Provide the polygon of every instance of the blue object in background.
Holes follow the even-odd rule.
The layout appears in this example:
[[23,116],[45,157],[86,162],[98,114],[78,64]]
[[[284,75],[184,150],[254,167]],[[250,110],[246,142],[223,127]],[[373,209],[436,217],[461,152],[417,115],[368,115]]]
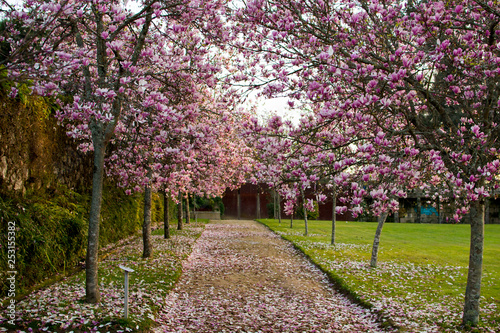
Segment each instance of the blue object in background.
[[[421,214],[424,215],[429,215],[436,214],[434,215],[438,216],[437,210],[434,207],[430,206],[428,207],[421,207]],[[417,211],[417,207],[414,208],[416,214]]]

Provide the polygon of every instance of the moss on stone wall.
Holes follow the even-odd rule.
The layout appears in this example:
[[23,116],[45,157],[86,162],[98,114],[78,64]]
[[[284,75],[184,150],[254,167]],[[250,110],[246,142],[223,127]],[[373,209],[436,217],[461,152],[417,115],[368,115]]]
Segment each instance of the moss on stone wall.
[[[16,255],[15,270],[17,271],[16,282],[17,295],[22,292],[47,278],[77,265],[85,255],[86,240],[86,213],[89,200],[87,194],[80,194],[63,187],[58,188],[48,191],[28,193],[25,197],[0,197],[0,206],[1,232],[2,244],[7,244],[7,223],[15,223],[16,228],[15,235]],[[7,265],[7,249],[2,247],[0,253],[0,271],[5,273],[8,269]],[[1,278],[0,283],[0,295],[4,295],[6,291],[5,279]]]
[[20,90],[20,95],[14,99],[7,97],[5,90],[0,90],[0,193],[11,195],[23,195],[29,190],[39,190],[45,187],[53,187],[57,184],[64,184],[69,187],[76,189],[89,183],[91,178],[92,156],[80,153],[77,149],[77,144],[67,137],[63,128],[59,126],[53,114],[56,108],[50,99],[28,95],[26,88]]

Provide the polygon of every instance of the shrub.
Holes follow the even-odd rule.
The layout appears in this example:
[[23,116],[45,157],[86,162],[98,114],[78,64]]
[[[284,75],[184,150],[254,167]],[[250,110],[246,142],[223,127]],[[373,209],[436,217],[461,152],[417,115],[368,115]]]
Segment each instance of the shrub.
[[274,203],[272,202],[268,202],[266,206],[267,212],[269,218],[274,218]]
[[[307,218],[313,220],[315,220],[319,218],[319,206],[317,201],[314,201],[314,210],[312,211],[308,211],[307,214]],[[300,205],[295,206],[295,216],[296,216],[301,219],[304,219],[304,215],[303,208],[302,204],[298,204]]]
[[196,210],[207,211],[220,211],[221,216],[224,215],[225,209],[225,207],[222,201],[222,197],[209,198],[196,196],[194,200],[190,199],[190,208],[194,210],[194,203],[196,203]]

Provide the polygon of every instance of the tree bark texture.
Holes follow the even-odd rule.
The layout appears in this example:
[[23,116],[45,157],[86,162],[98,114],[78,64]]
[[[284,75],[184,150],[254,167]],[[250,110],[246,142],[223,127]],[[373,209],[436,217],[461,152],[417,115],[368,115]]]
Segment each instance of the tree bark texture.
[[163,194],[164,200],[164,237],[165,239],[169,239],[170,238],[169,219],[169,213],[170,207],[169,202],[169,198],[166,191],[165,190]]
[[86,257],[86,302],[91,303],[98,303],[100,300],[100,295],[98,281],[98,267],[99,227],[102,198],[104,167],[104,162],[106,146],[103,140],[96,138],[93,140],[94,150],[94,162],[92,188],[92,194],[89,218],[88,235],[88,241]]
[[237,219],[240,220],[241,218],[241,198],[240,189],[238,189],[237,192]]
[[399,209],[401,205],[401,203],[399,199],[397,199],[398,203],[399,203],[398,208],[393,214],[394,214],[394,222],[396,223],[400,223]]
[[257,205],[256,210],[256,215],[257,219],[260,219],[261,218],[260,209],[260,194],[258,191],[257,195],[257,199],[256,197],[257,202],[256,205]]
[[151,256],[152,252],[151,229],[151,218],[152,196],[152,191],[149,185],[145,187],[144,198],[144,217],[142,229],[143,237],[143,258],[148,258]]
[[279,223],[280,225],[282,221],[281,220],[281,197],[279,193],[277,195],[277,207]]
[[490,207],[491,201],[488,197],[485,201],[485,211],[484,224],[489,224],[490,222]]
[[377,263],[379,246],[381,233],[388,214],[384,213],[380,215],[378,219],[378,223],[375,235],[372,249],[372,253],[371,257],[370,266],[374,268],[377,267]]
[[470,216],[470,223],[471,230],[470,249],[469,264],[463,315],[463,323],[466,324],[477,325],[479,320],[480,291],[481,287],[484,239],[484,226],[485,206],[484,202],[475,202],[471,205]]
[[308,225],[307,212],[305,198],[304,191],[301,186],[301,192],[303,208],[304,217],[305,227],[305,236],[309,235],[308,234]]
[[179,193],[178,198],[178,202],[177,209],[178,207],[177,215],[178,223],[177,228],[178,230],[182,230],[183,228],[183,212],[182,195],[183,194]]
[[332,198],[333,202],[332,203],[332,222],[331,241],[331,245],[334,245],[335,243],[336,229],[336,198],[335,187],[334,190],[332,192]]
[[190,211],[189,200],[189,193],[187,193],[186,196],[186,224],[189,224],[190,222],[190,213],[189,209]]
[[293,217],[293,212],[292,212],[290,220],[290,228],[293,228],[293,221],[294,215]]

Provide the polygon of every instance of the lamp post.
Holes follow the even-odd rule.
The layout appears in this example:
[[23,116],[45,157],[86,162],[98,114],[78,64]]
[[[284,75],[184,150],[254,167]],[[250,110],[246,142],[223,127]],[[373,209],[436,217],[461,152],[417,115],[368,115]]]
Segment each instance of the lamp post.
[[124,271],[125,277],[125,281],[124,290],[125,294],[124,301],[124,318],[127,319],[128,317],[128,281],[128,273],[134,272],[134,270],[130,268],[120,265],[118,266]]

